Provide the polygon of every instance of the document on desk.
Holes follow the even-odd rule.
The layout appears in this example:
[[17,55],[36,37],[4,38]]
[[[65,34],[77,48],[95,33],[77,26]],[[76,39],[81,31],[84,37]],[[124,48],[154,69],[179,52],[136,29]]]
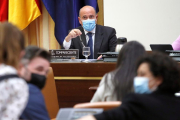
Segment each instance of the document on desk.
[[[88,62],[86,63],[97,62],[97,59],[88,59]],[[81,62],[84,62],[85,60],[86,59],[81,59]]]

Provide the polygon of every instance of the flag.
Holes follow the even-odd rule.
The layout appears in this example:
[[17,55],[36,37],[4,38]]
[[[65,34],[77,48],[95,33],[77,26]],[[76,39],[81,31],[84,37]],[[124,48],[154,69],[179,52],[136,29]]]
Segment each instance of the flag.
[[99,11],[98,7],[97,0],[42,0],[47,10],[54,21],[55,23],[55,36],[60,45],[62,45],[65,38],[68,34],[69,30],[70,30],[79,26],[80,26],[78,19],[79,13],[80,8],[81,8],[86,5],[89,5],[95,8],[97,13]]
[[8,21],[14,24],[22,30],[25,28],[34,20],[39,16],[41,15],[40,5],[40,1],[38,0],[9,0],[9,8],[8,17]]
[[0,0],[0,21],[2,22],[8,20],[8,0]]

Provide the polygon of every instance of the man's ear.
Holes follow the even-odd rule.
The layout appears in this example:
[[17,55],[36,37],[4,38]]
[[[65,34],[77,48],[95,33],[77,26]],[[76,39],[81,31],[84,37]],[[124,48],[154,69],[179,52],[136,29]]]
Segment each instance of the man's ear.
[[96,16],[96,23],[97,25],[98,14]]
[[158,76],[157,79],[158,79],[156,83],[159,87],[160,84],[162,84],[163,80],[162,76]]
[[83,25],[82,22],[81,18],[79,16],[78,18],[79,22],[82,26]]

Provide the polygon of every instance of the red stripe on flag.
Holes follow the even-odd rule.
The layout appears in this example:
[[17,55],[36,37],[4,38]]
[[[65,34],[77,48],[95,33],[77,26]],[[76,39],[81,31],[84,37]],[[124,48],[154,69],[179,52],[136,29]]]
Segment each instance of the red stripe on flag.
[[0,21],[4,21],[8,20],[8,0],[0,0]]
[[41,13],[42,13],[41,4],[40,0],[35,0],[36,3]]

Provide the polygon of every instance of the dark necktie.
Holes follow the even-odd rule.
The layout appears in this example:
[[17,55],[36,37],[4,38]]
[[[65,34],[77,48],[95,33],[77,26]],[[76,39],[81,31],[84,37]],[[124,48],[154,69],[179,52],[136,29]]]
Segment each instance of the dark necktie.
[[93,51],[93,46],[92,33],[91,34],[90,32],[86,34],[90,37],[89,38],[88,45],[86,46],[90,47],[90,51],[91,53],[89,57],[87,58],[92,59],[93,59],[93,54],[94,56]]

